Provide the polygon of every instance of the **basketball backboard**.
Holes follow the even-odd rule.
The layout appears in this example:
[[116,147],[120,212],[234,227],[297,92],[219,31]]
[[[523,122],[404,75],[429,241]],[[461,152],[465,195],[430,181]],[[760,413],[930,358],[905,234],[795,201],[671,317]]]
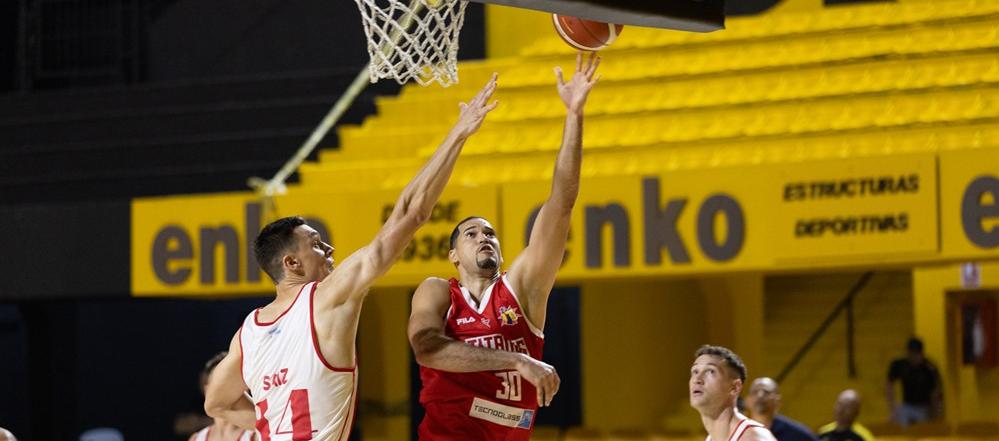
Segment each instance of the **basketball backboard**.
[[724,0],[471,0],[480,3],[488,3],[537,10],[618,24],[701,32],[708,32],[724,28]]

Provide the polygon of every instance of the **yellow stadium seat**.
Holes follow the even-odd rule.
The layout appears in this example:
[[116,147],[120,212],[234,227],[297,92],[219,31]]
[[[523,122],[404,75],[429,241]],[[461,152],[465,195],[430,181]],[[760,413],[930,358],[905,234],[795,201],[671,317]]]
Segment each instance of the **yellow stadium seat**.
[[915,439],[907,436],[894,435],[884,436],[879,435],[875,434],[875,441],[916,441]]
[[985,441],[985,439],[979,440],[975,438],[970,438],[953,436],[949,436],[942,434],[938,436],[929,436],[925,437],[921,436],[916,436],[914,441]]
[[563,438],[564,441],[604,441],[608,440],[607,435],[601,430],[593,428],[585,428],[577,427],[575,428],[571,428],[566,431]]
[[560,441],[561,430],[557,427],[551,426],[535,426],[531,435],[531,441]]
[[986,438],[999,438],[999,422],[992,420],[984,420],[982,421],[969,421],[961,422],[957,424],[954,432],[956,436],[963,437]]
[[961,441],[957,439],[950,438],[951,430],[949,425],[943,421],[933,421],[929,422],[920,423],[909,426],[904,429],[903,433],[918,440],[931,441]]
[[652,436],[649,431],[641,429],[618,429],[610,431],[606,439],[609,441],[650,441]]

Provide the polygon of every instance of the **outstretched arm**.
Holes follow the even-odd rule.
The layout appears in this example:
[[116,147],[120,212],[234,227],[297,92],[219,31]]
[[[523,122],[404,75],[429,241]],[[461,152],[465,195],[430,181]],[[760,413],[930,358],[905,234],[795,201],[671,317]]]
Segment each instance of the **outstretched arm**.
[[548,406],[559,388],[560,380],[554,367],[524,354],[472,346],[446,336],[444,332],[445,322],[445,315],[450,304],[449,286],[447,281],[437,278],[429,278],[417,288],[412,301],[412,311],[409,323],[409,338],[416,360],[420,365],[449,372],[469,372],[515,370],[519,372],[524,379],[536,386],[538,403],[543,406]]
[[252,403],[246,394],[247,388],[242,377],[241,366],[241,350],[238,340],[239,336],[238,331],[232,340],[228,353],[212,372],[206,386],[204,407],[206,414],[214,418],[220,418],[232,423],[245,430],[254,430],[255,420],[255,411]]
[[488,113],[499,104],[489,101],[496,87],[497,77],[494,73],[492,78],[468,104],[461,103],[459,119],[442,143],[424,166],[402,191],[389,217],[372,242],[351,255],[326,279],[322,281],[317,289],[316,304],[317,310],[339,306],[347,302],[362,299],[375,279],[385,273],[398,258],[411,240],[418,228],[426,222],[446,185],[465,141],[478,130]]
[[579,190],[584,105],[590,91],[599,78],[594,76],[601,59],[594,54],[584,63],[581,52],[577,57],[576,71],[570,81],[565,81],[560,68],[556,68],[559,94],[567,110],[562,144],[555,162],[550,196],[543,205],[532,229],[528,245],[510,267],[508,277],[516,293],[522,297],[528,318],[537,328],[544,329],[547,301],[558,270],[561,265],[570,224],[570,218]]

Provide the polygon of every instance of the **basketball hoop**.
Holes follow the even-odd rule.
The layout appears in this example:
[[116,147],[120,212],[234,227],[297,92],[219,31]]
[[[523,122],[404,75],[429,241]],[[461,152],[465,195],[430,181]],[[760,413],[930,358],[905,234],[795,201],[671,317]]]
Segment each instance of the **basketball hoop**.
[[370,58],[368,69],[372,83],[384,78],[389,78],[403,84],[412,79],[424,86],[436,81],[445,87],[458,82],[457,67],[458,38],[463,22],[467,0],[411,0],[408,5],[398,0],[355,0],[361,12],[363,26],[367,39],[367,48]]

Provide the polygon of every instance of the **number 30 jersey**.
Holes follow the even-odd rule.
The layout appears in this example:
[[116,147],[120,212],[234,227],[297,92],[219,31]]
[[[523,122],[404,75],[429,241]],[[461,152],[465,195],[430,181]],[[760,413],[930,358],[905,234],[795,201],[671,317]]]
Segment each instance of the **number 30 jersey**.
[[304,286],[288,309],[272,322],[260,322],[258,309],[249,314],[241,327],[239,338],[242,354],[242,372],[244,381],[249,388],[257,417],[256,428],[261,441],[276,441],[347,440],[354,415],[356,388],[356,368],[340,369],[332,367],[322,355],[314,326],[312,309],[316,283],[309,283]]
[[[426,416],[419,429],[420,440],[451,440],[470,439],[493,440],[525,440],[529,439],[538,405],[535,388],[515,371],[492,371],[465,373],[446,372],[422,366],[420,370],[423,387],[419,398],[426,411]],[[483,291],[480,304],[476,306],[469,292],[454,279],[450,280],[450,307],[446,315],[445,332],[447,336],[473,346],[526,354],[535,359],[541,360],[544,340],[542,331],[534,326],[523,313],[520,301],[511,288],[507,277],[504,275]]]

